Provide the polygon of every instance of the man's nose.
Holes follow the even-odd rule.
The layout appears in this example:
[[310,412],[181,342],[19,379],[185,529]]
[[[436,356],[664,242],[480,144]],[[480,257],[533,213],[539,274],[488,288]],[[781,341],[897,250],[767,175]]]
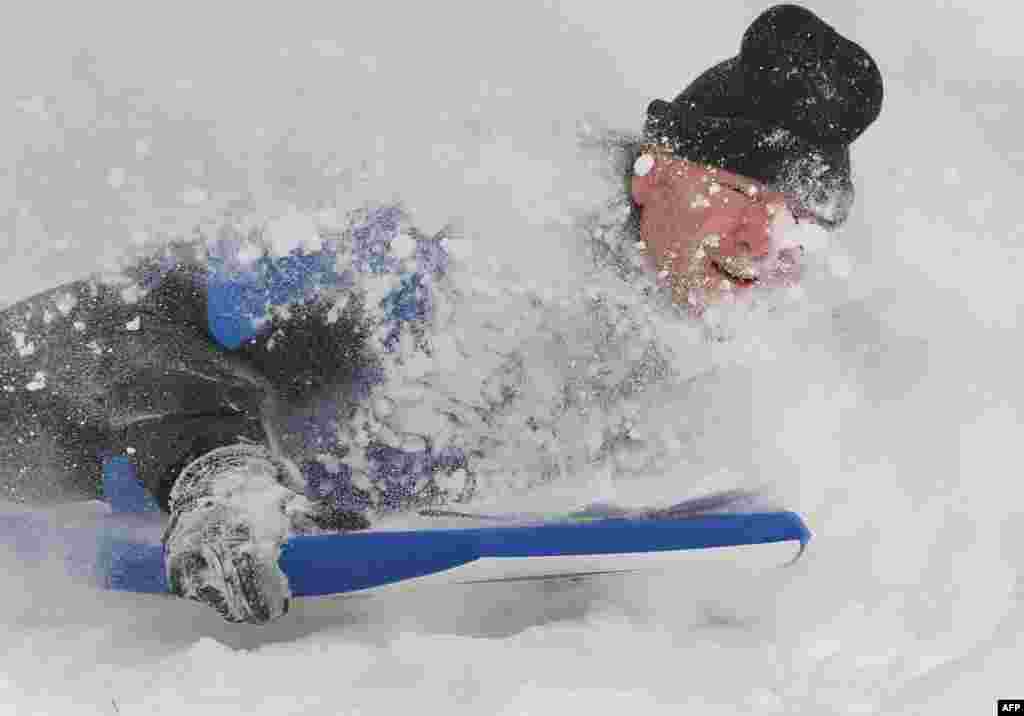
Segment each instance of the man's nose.
[[771,210],[763,204],[759,203],[744,211],[740,221],[723,237],[720,245],[723,255],[760,257],[769,254],[771,242],[772,218]]

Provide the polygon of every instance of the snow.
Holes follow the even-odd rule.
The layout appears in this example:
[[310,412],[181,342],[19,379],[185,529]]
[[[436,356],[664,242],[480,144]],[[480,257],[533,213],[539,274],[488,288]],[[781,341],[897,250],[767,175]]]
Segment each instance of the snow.
[[208,197],[207,191],[203,188],[190,185],[184,188],[180,194],[180,199],[182,203],[190,205],[198,205],[207,201]]
[[633,170],[635,175],[640,177],[647,176],[653,168],[655,164],[654,158],[648,154],[644,154],[635,159]]
[[36,371],[32,381],[26,384],[26,389],[33,392],[35,391],[42,390],[46,385],[46,374],[40,371]]
[[[550,505],[590,495],[656,499],[661,492],[759,486],[804,515],[817,536],[797,566],[759,578],[694,579],[687,573],[573,585],[532,585],[296,604],[288,617],[261,630],[232,627],[201,606],[157,598],[95,593],[46,568],[28,570],[4,556],[0,714],[383,714],[424,711],[455,714],[648,713],[910,714],[986,712],[997,698],[1019,697],[1024,621],[1020,592],[1024,534],[1015,448],[1021,437],[1019,234],[1016,193],[1024,148],[1012,118],[1021,60],[1015,10],[1001,3],[851,4],[828,0],[813,8],[873,53],[887,78],[885,109],[852,152],[859,194],[849,224],[837,238],[811,237],[811,264],[800,288],[753,312],[721,310],[722,343],[651,317],[681,372],[712,374],[680,403],[666,396],[663,421],[647,416],[675,457],[660,483],[595,473],[548,495]],[[10,258],[0,268],[0,304],[99,269],[111,241],[128,249],[141,225],[155,238],[189,235],[228,205],[243,205],[258,228],[290,215],[296,242],[322,210],[339,217],[368,200],[401,200],[429,233],[458,222],[450,244],[488,291],[501,280],[558,301],[580,287],[580,245],[564,219],[592,210],[608,186],[581,162],[574,138],[578,122],[635,131],[650,99],[672,97],[689,78],[730,52],[755,11],[748,3],[719,2],[696,33],[679,33],[694,20],[684,4],[665,8],[637,34],[635,6],[570,0],[499,5],[449,1],[437,3],[324,4],[305,13],[238,3],[119,7],[116,28],[95,5],[66,9],[59,25],[41,9],[23,8],[19,31],[1,46],[12,103],[3,111],[12,129],[0,142],[10,170],[0,181],[5,202],[23,210],[0,217]],[[180,160],[202,159],[202,189]],[[111,193],[110,167],[132,179]],[[60,250],[58,239],[69,232],[82,239]],[[480,77],[506,92],[480,92]],[[973,111],[1006,104],[1005,115]],[[622,450],[625,468],[640,457]]]
[[126,173],[124,169],[119,167],[114,167],[109,170],[107,176],[107,181],[111,188],[118,190],[124,185],[126,178]]
[[34,355],[35,351],[35,344],[26,340],[26,333],[19,331],[11,331],[11,335],[13,338],[16,350],[21,358],[25,358]]
[[319,248],[320,240],[314,218],[301,212],[291,206],[288,212],[271,220],[265,228],[265,235],[272,256],[284,256],[295,249],[304,249],[311,250]]

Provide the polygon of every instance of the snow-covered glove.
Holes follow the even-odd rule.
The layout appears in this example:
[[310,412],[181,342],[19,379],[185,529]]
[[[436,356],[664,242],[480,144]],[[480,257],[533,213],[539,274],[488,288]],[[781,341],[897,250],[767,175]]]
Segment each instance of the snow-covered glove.
[[344,521],[337,515],[325,514],[324,508],[285,486],[295,480],[295,470],[260,445],[241,443],[211,450],[186,466],[173,486],[170,497],[171,522],[164,536],[165,568],[171,593],[212,606],[229,622],[264,624],[287,613],[291,595],[287,578],[278,565],[281,547],[291,532],[313,531],[326,523],[335,528],[354,529],[366,527],[368,523],[354,516]]

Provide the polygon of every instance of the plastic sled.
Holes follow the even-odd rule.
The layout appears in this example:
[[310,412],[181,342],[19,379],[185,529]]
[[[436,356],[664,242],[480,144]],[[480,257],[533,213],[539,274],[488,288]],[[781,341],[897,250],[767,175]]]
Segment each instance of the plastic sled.
[[[422,523],[444,525],[419,529],[372,529],[358,532],[291,537],[283,547],[280,564],[287,575],[294,597],[314,597],[429,584],[475,584],[537,579],[574,578],[673,568],[685,564],[719,560],[758,567],[780,566],[794,561],[804,550],[812,534],[795,512],[728,512],[733,501],[728,496],[685,501],[669,508],[640,510],[600,505],[563,515],[491,514],[437,511],[420,513]],[[166,520],[136,479],[130,461],[117,457],[104,465],[104,490],[108,503],[93,502],[53,511],[14,510],[0,513],[0,533],[24,563],[62,560],[67,571],[109,589],[145,593],[167,593],[161,536]]]

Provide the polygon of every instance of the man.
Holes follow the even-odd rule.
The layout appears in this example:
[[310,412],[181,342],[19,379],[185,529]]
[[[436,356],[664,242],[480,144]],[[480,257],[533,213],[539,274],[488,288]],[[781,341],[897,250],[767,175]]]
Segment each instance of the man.
[[[873,60],[860,46],[843,37],[808,10],[794,5],[779,5],[761,14],[744,33],[740,54],[709,69],[670,103],[657,99],[650,104],[645,132],[648,143],[641,148],[631,189],[640,214],[641,232],[658,266],[666,264],[676,288],[688,302],[699,302],[705,294],[716,294],[766,273],[781,270],[769,226],[788,214],[796,221],[811,221],[830,229],[844,223],[854,200],[848,146],[879,116],[883,96],[882,78]],[[793,256],[782,256],[782,264],[793,263]]]
[[[230,228],[201,244],[175,244],[140,261],[115,280],[80,280],[0,312],[0,489],[8,501],[42,503],[99,497],[104,460],[131,458],[138,478],[171,517],[165,536],[166,567],[172,592],[213,606],[229,621],[263,623],[287,612],[290,589],[276,562],[281,544],[293,532],[366,528],[373,514],[468,500],[491,480],[520,478],[528,484],[573,472],[613,453],[621,468],[629,465],[630,428],[594,427],[594,414],[628,403],[658,409],[633,398],[670,372],[643,323],[615,304],[566,308],[512,287],[478,290],[453,267],[446,236],[423,236],[397,207],[370,207],[331,227],[299,226],[300,245],[276,249]],[[630,219],[612,231],[638,239],[648,266],[678,302],[694,313],[762,286],[790,283],[797,276],[799,247],[786,245],[778,226],[786,221],[810,221],[832,228],[844,222],[852,201],[848,146],[879,115],[882,79],[869,56],[810,12],[792,5],[768,9],[745,32],[739,55],[704,73],[672,102],[652,101],[642,141],[627,144]],[[501,324],[512,317],[544,327],[544,345],[520,344]],[[620,331],[627,355],[608,355],[607,331]]]

